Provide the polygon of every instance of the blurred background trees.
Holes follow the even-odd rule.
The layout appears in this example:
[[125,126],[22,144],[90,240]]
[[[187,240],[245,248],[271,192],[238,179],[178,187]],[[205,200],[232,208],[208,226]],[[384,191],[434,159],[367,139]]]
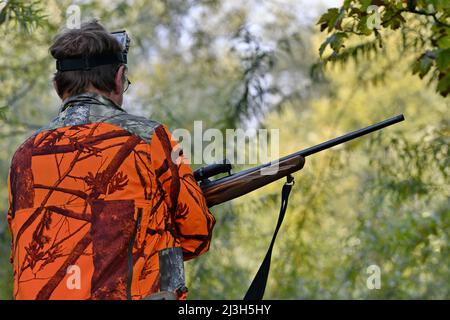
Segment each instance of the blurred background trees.
[[[259,1],[215,0],[49,1],[0,1],[0,144],[3,151],[0,156],[0,298],[11,299],[12,276],[9,261],[9,236],[6,224],[7,198],[6,179],[12,154],[22,141],[57,113],[59,101],[50,84],[55,62],[47,54],[53,36],[65,25],[67,6],[79,4],[83,21],[96,17],[110,30],[127,29],[133,40],[129,60],[131,86],[125,101],[125,110],[164,122],[171,128],[193,128],[193,120],[202,120],[204,128],[262,127],[280,129],[280,153],[284,155],[399,113],[405,113],[406,121],[382,132],[309,158],[304,170],[295,175],[296,180],[285,222],[275,246],[266,297],[275,299],[450,298],[448,283],[450,277],[449,230],[449,101],[447,97],[449,78],[449,6],[446,1],[323,1],[278,0]],[[186,264],[190,299],[238,299],[242,298],[263,257],[276,221],[282,181],[212,210],[218,219],[210,252]],[[366,268],[374,264],[381,268],[381,290],[368,290]],[[370,28],[374,16],[366,11],[371,4],[379,8],[379,28]]]

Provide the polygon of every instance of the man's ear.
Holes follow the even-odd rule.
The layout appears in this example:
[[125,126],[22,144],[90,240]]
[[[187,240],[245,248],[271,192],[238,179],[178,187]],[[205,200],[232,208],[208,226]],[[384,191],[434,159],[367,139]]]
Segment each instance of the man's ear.
[[124,76],[125,66],[123,65],[121,65],[115,75],[115,88],[114,93],[117,94],[122,94],[124,89],[124,82],[123,78]]

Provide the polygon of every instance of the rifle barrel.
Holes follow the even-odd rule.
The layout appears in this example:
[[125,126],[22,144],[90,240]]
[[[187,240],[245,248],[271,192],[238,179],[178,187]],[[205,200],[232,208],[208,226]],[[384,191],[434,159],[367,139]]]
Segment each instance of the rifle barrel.
[[337,145],[362,136],[381,129],[399,122],[405,120],[403,113],[394,117],[387,119],[383,121],[355,131],[346,134],[311,147],[285,157],[279,160],[283,160],[291,157],[300,155],[304,157],[308,156],[332,147]]

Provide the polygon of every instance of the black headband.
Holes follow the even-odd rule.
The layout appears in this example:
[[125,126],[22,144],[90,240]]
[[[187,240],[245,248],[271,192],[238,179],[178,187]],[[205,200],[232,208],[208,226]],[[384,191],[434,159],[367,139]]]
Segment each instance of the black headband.
[[60,59],[56,61],[56,69],[59,71],[90,70],[90,69],[98,66],[119,63],[127,64],[127,57],[126,53],[120,53],[105,55],[89,56]]

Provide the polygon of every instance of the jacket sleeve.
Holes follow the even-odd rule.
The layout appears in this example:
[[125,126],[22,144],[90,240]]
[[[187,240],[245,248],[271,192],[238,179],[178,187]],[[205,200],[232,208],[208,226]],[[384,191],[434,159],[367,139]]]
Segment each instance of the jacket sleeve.
[[[8,201],[8,204],[7,221],[11,237],[13,237],[13,235],[11,225],[13,217],[13,211],[12,194],[11,189],[10,174],[10,170],[7,177]],[[10,262],[13,263],[14,254],[13,253],[14,246],[13,244],[13,240],[11,240],[10,258]]]
[[206,201],[201,190],[193,176],[192,170],[187,162],[187,160],[182,154],[181,149],[177,148],[178,143],[173,139],[171,134],[165,126],[161,125],[156,128],[150,144],[151,148],[152,163],[156,171],[165,172],[162,174],[158,174],[160,183],[161,183],[166,195],[165,199],[168,206],[168,213],[173,224],[172,229],[179,240],[184,254],[184,260],[189,260],[207,251],[210,245],[213,228],[216,220],[207,207]]

